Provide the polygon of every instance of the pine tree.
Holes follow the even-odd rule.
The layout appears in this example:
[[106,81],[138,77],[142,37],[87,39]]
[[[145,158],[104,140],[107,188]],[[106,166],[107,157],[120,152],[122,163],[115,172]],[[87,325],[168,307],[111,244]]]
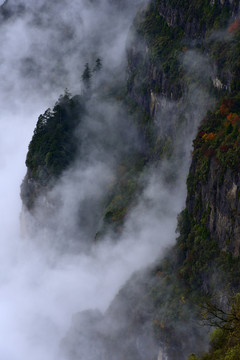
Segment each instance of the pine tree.
[[93,71],[96,72],[100,71],[102,68],[102,62],[100,58],[97,58],[96,61],[95,66]]
[[91,76],[92,76],[91,71],[89,67],[89,65],[87,62],[85,65],[85,68],[82,74],[82,77],[81,77],[85,87],[88,89],[90,88]]

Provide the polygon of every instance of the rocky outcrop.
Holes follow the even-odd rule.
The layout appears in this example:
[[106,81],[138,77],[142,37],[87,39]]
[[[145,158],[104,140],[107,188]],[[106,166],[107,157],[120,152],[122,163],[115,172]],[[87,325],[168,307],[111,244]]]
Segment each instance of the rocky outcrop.
[[[171,359],[185,359],[194,346],[202,348],[204,342],[201,329],[196,326],[199,317],[188,318],[195,312],[194,303],[203,289],[206,293],[210,291],[209,273],[212,269],[208,266],[219,254],[215,244],[222,250],[238,257],[240,252],[240,208],[239,197],[240,185],[239,174],[230,169],[224,170],[213,155],[210,162],[202,165],[204,176],[198,176],[199,159],[193,157],[190,173],[189,190],[187,202],[187,211],[193,221],[188,223],[186,233],[192,236],[188,238],[182,233],[182,241],[178,243],[178,250],[172,248],[168,259],[160,260],[156,269],[151,270],[149,278],[144,274],[147,284],[141,284],[139,293],[136,279],[132,279],[120,292],[104,316],[98,312],[91,311],[78,314],[73,320],[73,324],[62,345],[68,357],[72,360],[84,358],[91,360],[97,357],[101,359],[134,360],[163,358],[166,353],[158,350],[166,346]],[[140,114],[137,118],[138,125],[147,135],[152,153],[146,151],[140,160],[147,154],[149,161],[153,159],[159,161],[161,154],[167,155],[167,147],[162,145],[157,148],[154,136],[149,130],[154,130],[154,120],[157,113],[166,106],[168,114],[159,125],[158,134],[173,137],[177,123],[188,121],[182,116],[174,117],[177,107],[171,108],[171,100],[181,100],[186,93],[189,77],[184,78],[178,59],[188,49],[183,47],[185,38],[193,48],[196,38],[202,41],[209,25],[203,21],[202,14],[198,17],[186,6],[180,9],[172,5],[173,1],[158,1],[158,6],[142,14],[136,23],[135,35],[128,49],[128,74],[127,93],[124,100],[128,103],[129,112]],[[135,175],[132,180],[130,176],[122,177],[127,188],[118,186],[119,196],[117,190],[106,206],[105,217],[112,223],[117,220],[122,221],[132,200],[136,188]],[[34,174],[39,179],[39,170],[43,165],[53,173],[58,172],[58,163],[52,162],[56,155],[66,155],[54,150],[52,157],[52,148],[37,163],[35,157],[31,156],[28,160],[33,169],[25,180],[22,190],[22,196],[27,200],[28,192],[33,194],[38,192],[38,184],[32,180]],[[224,90],[222,80],[216,71],[214,83],[219,93]],[[199,226],[207,230],[208,234],[202,241]],[[231,3],[234,14],[238,11],[239,1]],[[49,117],[58,124],[64,119],[55,115]],[[115,208],[116,201],[128,199],[126,205],[121,203]],[[191,303],[185,299],[190,298],[193,287],[195,292]],[[211,251],[206,247],[214,241],[214,247]],[[66,168],[69,164],[68,158],[72,159],[75,149],[72,155],[66,159]],[[44,123],[40,122],[40,131],[45,129]],[[188,116],[192,121],[191,116],[195,112],[188,111]],[[174,36],[178,39],[175,44],[171,41]],[[223,6],[227,2],[222,1],[218,6]],[[136,176],[142,173],[142,166]],[[214,135],[210,129],[208,135]],[[211,7],[216,4],[212,0]],[[149,21],[144,20],[148,15]],[[196,1],[191,2],[196,5]]]
[[128,95],[132,100],[135,107],[137,107],[154,118],[156,106],[153,102],[153,94],[160,95],[172,100],[178,100],[185,94],[188,80],[184,78],[184,73],[182,68],[181,59],[184,52],[197,46],[201,47],[203,51],[211,57],[212,65],[212,72],[211,76],[213,85],[219,92],[224,91],[231,91],[231,84],[233,80],[233,75],[229,66],[231,59],[224,59],[228,50],[218,44],[219,49],[216,53],[215,47],[219,36],[223,37],[229,35],[229,33],[219,35],[216,32],[216,38],[211,38],[210,44],[208,37],[214,30],[218,31],[221,27],[227,29],[231,18],[233,23],[235,19],[240,16],[240,6],[239,1],[217,0],[211,1],[209,0],[209,4],[192,1],[186,1],[185,6],[180,6],[178,2],[171,0],[162,0],[160,1],[151,1],[148,9],[138,14],[135,20],[134,27],[134,35],[128,47],[128,66],[127,71],[128,83],[127,87]]
[[[207,27],[205,19],[200,19],[201,14],[195,11],[188,13],[188,9],[181,6],[170,0],[161,0],[158,6],[159,13],[166,21],[169,26],[173,27],[177,26],[181,27],[184,31],[184,35],[189,38],[193,39],[198,38],[204,38],[206,34]],[[231,0],[210,0],[209,4],[211,8],[224,7],[229,8],[232,17],[239,16],[240,14],[240,7],[238,2]],[[190,9],[192,6],[194,2],[188,4]]]
[[204,37],[205,35],[206,30],[206,26],[201,24],[199,18],[195,17],[190,18],[192,17],[187,18],[185,13],[183,7],[173,7],[171,6],[169,1],[165,1],[161,1],[158,7],[159,13],[166,21],[168,25],[168,26],[173,27],[177,26],[181,27],[184,31],[185,36],[186,36],[193,39],[195,38]]
[[78,96],[71,97],[67,90],[65,94],[60,96],[52,111],[49,108],[44,114],[39,116],[32,140],[31,140],[26,160],[27,169],[27,173],[21,186],[21,196],[24,206],[29,210],[33,210],[35,202],[40,194],[43,194],[52,188],[60,174],[73,162],[77,154],[78,144],[74,133],[82,118],[85,111],[82,98]]
[[168,1],[161,1],[158,7],[159,13],[162,17],[164,17],[169,27],[170,26],[182,26],[184,21],[184,10],[179,8],[174,8],[170,6]]
[[[235,174],[229,169],[223,174],[221,168],[213,158],[210,163],[208,174],[207,181],[199,181],[194,191],[188,196],[187,203],[187,208],[190,214],[192,214],[196,223],[200,223],[203,216],[206,216],[206,227],[209,232],[210,237],[219,244],[219,246],[222,250],[229,251],[237,258],[240,254],[240,178],[239,174]],[[190,176],[194,176],[196,169],[196,164],[194,160],[190,170]]]
[[[172,100],[179,100],[183,94],[183,90],[184,88],[183,83],[180,78],[176,81],[171,80],[168,75],[164,70],[161,63],[152,62],[149,57],[151,49],[145,41],[141,47],[137,46],[129,46],[127,54],[128,59],[127,76],[127,85],[128,97],[132,99],[137,107],[142,111],[150,115],[153,120],[156,108],[154,103],[158,94]],[[137,35],[134,40],[134,43],[142,42],[142,39],[138,39]]]
[[[146,43],[145,48],[130,48],[128,51],[128,66],[127,70],[128,92],[128,96],[134,100],[137,106],[147,113],[153,118],[155,114],[153,100],[156,100],[156,95],[160,94],[168,99],[175,100],[179,99],[183,93],[183,84],[181,81],[173,83],[168,77],[160,64],[154,64],[148,58],[150,50]],[[141,78],[139,73],[141,67]]]

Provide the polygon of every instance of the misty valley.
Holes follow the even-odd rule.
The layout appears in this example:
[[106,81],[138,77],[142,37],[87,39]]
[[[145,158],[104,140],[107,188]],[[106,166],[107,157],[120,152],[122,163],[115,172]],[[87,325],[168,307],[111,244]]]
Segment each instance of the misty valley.
[[59,1],[5,0],[0,3],[0,73],[1,77],[0,98],[1,105],[0,134],[1,207],[0,268],[0,360],[240,360],[240,46],[240,0],[85,0]]

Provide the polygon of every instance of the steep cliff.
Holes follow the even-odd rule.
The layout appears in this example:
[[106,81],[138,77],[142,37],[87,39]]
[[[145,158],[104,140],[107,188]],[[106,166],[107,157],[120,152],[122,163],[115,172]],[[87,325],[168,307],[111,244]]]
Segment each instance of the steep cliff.
[[74,161],[77,151],[77,139],[74,134],[81,118],[85,113],[83,99],[79,96],[71,97],[67,90],[59,99],[52,110],[48,109],[44,114],[39,117],[33,137],[30,143],[26,160],[26,164],[28,170],[21,187],[21,196],[24,204],[28,210],[33,209],[38,196],[45,193],[50,190],[63,171]]
[[[185,78],[181,59],[185,52],[194,48],[206,54],[210,53],[216,64],[221,61],[221,66],[215,66],[216,76],[223,75],[222,56],[218,57],[216,51],[217,43],[216,38],[210,36],[215,31],[221,29],[229,24],[230,18],[234,19],[240,12],[238,1],[206,1],[202,2],[192,1],[188,2],[174,1],[152,1],[144,12],[139,13],[135,20],[135,37],[133,44],[128,53],[128,90],[135,103],[152,116],[157,107],[156,97],[160,94],[171,99],[178,99],[185,94],[186,77]],[[224,84],[224,75],[218,80]],[[215,53],[212,54],[211,48],[215,46]],[[223,38],[223,34],[219,34],[219,40]],[[222,46],[226,45],[223,40]]]
[[[212,239],[217,242],[221,249],[231,252],[235,257],[239,257],[239,151],[239,133],[238,129],[239,125],[239,102],[238,98],[225,100],[216,113],[209,115],[201,127],[194,144],[195,144],[192,163],[188,180],[188,192],[187,207],[188,211],[193,217],[196,222],[200,222],[204,213],[207,214],[206,219],[206,227]],[[223,110],[225,102],[230,105],[225,113]]]
[[[206,3],[199,5],[196,1],[181,8],[179,3],[152,1],[144,11],[140,11],[135,19],[132,31],[134,35],[130,37],[128,45],[128,58],[127,81],[125,92],[116,84],[112,84],[115,94],[109,91],[107,97],[118,97],[126,104],[129,114],[133,116],[141,139],[141,150],[136,151],[134,156],[128,154],[128,159],[122,160],[121,169],[115,177],[119,179],[109,194],[104,215],[103,227],[100,227],[97,237],[102,233],[104,228],[111,223],[117,226],[121,225],[128,209],[138,188],[137,180],[145,165],[152,161],[160,161],[165,155],[169,156],[180,133],[186,132],[187,126],[181,124],[192,121],[186,114],[186,108],[191,106],[199,112],[199,118],[204,115],[205,110],[211,106],[211,99],[207,93],[217,91],[218,96],[232,86],[237,86],[238,72],[233,64],[238,50],[236,41],[229,39],[220,43],[217,38],[206,37],[214,30],[228,23],[230,15],[233,19],[239,10],[237,3]],[[32,162],[28,159],[38,157],[39,150],[33,148],[36,143],[36,134],[31,144],[27,158],[28,174],[22,188],[22,195],[24,202],[28,202],[27,196],[31,197],[33,203],[38,191],[38,184],[45,186],[42,181],[45,175],[46,182],[51,182],[57,174],[49,170],[49,159],[42,160],[37,171],[32,169]],[[63,120],[72,130],[66,130],[67,137],[62,139],[63,153],[68,146],[68,139],[76,126],[68,118],[77,118],[76,109],[72,115],[65,112],[61,116]],[[206,74],[202,74],[205,70],[195,71],[193,62],[200,62],[197,58],[209,53],[207,63],[202,62],[200,68],[206,66]],[[74,155],[66,155],[61,167],[59,159],[59,174],[66,168],[69,162],[73,161]],[[198,36],[201,40],[197,41],[195,31],[186,30],[185,24],[199,23]],[[42,152],[54,158],[48,148],[51,142],[58,142],[57,134],[51,132],[51,140]],[[218,55],[220,44],[222,53],[219,59]],[[105,86],[109,86],[109,79],[105,79]],[[237,48],[229,54],[228,49]],[[56,124],[58,118],[54,115]],[[87,98],[80,101],[86,102]],[[46,124],[51,122],[46,119]],[[38,133],[38,127],[34,132]]]
[[[92,310],[75,316],[71,329],[61,344],[66,357],[72,360],[81,358],[93,360],[98,352],[100,358],[111,359],[114,352],[114,359],[146,359],[167,358],[173,360],[185,359],[190,352],[206,351],[209,328],[198,326],[202,319],[202,305],[211,300],[229,312],[230,306],[226,300],[233,302],[232,294],[239,291],[240,264],[239,260],[240,246],[240,181],[239,176],[240,130],[240,64],[239,60],[240,46],[239,23],[240,7],[239,1],[195,1],[159,0],[150,2],[146,9],[136,15],[127,49],[128,62],[126,87],[122,89],[115,84],[114,90],[104,94],[104,98],[117,100],[127,111],[127,127],[132,121],[137,129],[133,139],[141,142],[141,146],[129,147],[125,153],[119,152],[112,182],[106,189],[102,200],[101,213],[98,218],[96,239],[100,239],[110,228],[118,238],[130,210],[141,197],[144,184],[141,177],[144,170],[167,163],[163,184],[172,189],[183,172],[182,167],[186,165],[191,144],[186,144],[190,134],[195,134],[200,120],[204,117],[194,143],[192,161],[187,182],[187,196],[186,207],[179,216],[177,243],[149,269],[133,276],[116,297],[104,315]],[[22,196],[26,206],[31,209],[39,193],[47,189],[68,166],[76,154],[76,148],[67,149],[79,121],[79,106],[71,119],[75,119],[70,131],[63,139],[60,163],[58,159],[59,154],[52,151],[47,126],[56,120],[61,123],[61,119],[54,113],[39,119],[45,133],[39,138],[40,144],[47,139],[47,145],[39,151],[33,145],[36,139],[32,140],[27,158],[28,172],[22,187]],[[80,101],[78,97],[68,98],[67,102]],[[94,350],[89,352],[89,337]],[[106,149],[111,152],[112,141]],[[87,325],[87,332],[80,330]]]
[[[189,72],[184,71],[184,57],[189,54],[194,59],[193,49],[207,57],[210,62],[210,67],[207,71],[211,84],[206,89],[218,99],[216,108],[207,114],[200,126],[198,134],[194,142],[193,158],[187,182],[188,188],[186,208],[179,217],[179,234],[176,247],[169,252],[168,256],[155,267],[132,318],[134,324],[134,317],[140,311],[143,317],[136,339],[141,338],[141,326],[153,332],[157,345],[172,359],[184,359],[194,346],[196,351],[203,351],[207,330],[198,326],[199,321],[204,319],[201,314],[209,300],[221,311],[228,313],[230,305],[234,300],[231,295],[239,291],[240,262],[239,257],[239,95],[239,2],[212,2],[184,4],[160,1],[151,3],[145,13],[138,15],[135,25],[141,27],[137,34],[145,39],[139,45],[134,46],[129,52],[129,74],[128,87],[130,96],[134,99],[135,106],[142,108],[152,118],[156,119],[161,103],[161,96],[177,100],[179,104],[185,99],[189,83],[193,80],[200,86],[207,78],[198,79],[189,77]],[[170,65],[173,58],[176,62],[169,74],[164,65]],[[224,342],[225,351],[230,352],[231,334],[228,347]],[[172,137],[176,136],[175,127],[171,125]],[[239,355],[236,348],[232,358],[237,359]],[[216,319],[219,314],[216,310],[214,324],[218,324]],[[232,330],[236,337],[237,325]],[[140,80],[141,68],[144,75]],[[174,43],[172,50],[170,38]],[[215,352],[212,358],[218,358]],[[211,312],[210,304],[207,311]],[[224,30],[218,31],[224,25]]]

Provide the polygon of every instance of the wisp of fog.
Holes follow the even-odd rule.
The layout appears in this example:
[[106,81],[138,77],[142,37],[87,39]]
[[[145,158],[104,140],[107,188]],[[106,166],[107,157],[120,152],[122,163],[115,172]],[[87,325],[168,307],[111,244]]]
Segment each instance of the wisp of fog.
[[[51,244],[61,239],[64,245],[74,240],[77,235],[86,241],[93,235],[89,230],[92,226],[90,217],[95,204],[89,205],[85,214],[88,219],[80,232],[76,233],[76,219],[79,203],[83,207],[94,199],[100,198],[103,191],[112,180],[122,139],[115,133],[124,131],[123,113],[118,104],[110,103],[98,104],[96,99],[91,100],[93,109],[82,130],[92,134],[97,127],[100,139],[98,144],[87,143],[84,149],[87,161],[76,161],[72,167],[66,170],[52,191],[51,197],[62,197],[62,205],[51,220],[52,228],[46,218],[46,228],[38,231],[29,239],[20,238],[20,223],[21,203],[19,194],[21,183],[26,171],[24,164],[27,150],[38,116],[55,103],[59,95],[68,87],[72,93],[82,93],[81,75],[86,62],[93,64],[97,56],[104,60],[104,77],[121,79],[126,63],[125,48],[130,26],[137,9],[148,1],[133,0],[130,5],[123,1],[121,6],[115,1],[74,0],[70,2],[63,0],[57,2],[25,0],[20,3],[10,0],[3,5],[12,7],[12,14],[1,23],[0,40],[1,45],[0,64],[1,85],[0,94],[1,109],[0,130],[0,187],[1,205],[0,268],[0,359],[9,360],[53,360],[59,355],[59,344],[69,328],[73,314],[88,309],[97,309],[104,312],[116,294],[133,273],[152,263],[168,245],[174,242],[177,215],[183,206],[186,193],[185,182],[192,136],[196,130],[197,124],[206,109],[200,101],[202,89],[191,89],[187,104],[174,108],[185,113],[188,123],[194,123],[186,134],[189,140],[174,189],[167,186],[164,174],[170,165],[166,162],[159,168],[149,168],[141,178],[145,187],[140,198],[127,217],[120,239],[116,242],[111,240],[111,233],[107,234],[105,239],[92,247],[90,251],[58,252]],[[176,105],[170,103],[165,106],[160,106],[156,116],[156,130],[163,131],[160,125],[169,114],[169,107]],[[141,145],[133,125],[131,131],[127,128],[129,143],[134,142],[136,147]],[[105,122],[99,124],[93,116],[102,112]],[[106,131],[113,139],[113,144],[106,142]],[[184,147],[186,141],[179,140],[178,146]],[[110,154],[108,145],[116,145]],[[187,66],[191,68],[191,64],[185,59]],[[48,240],[43,247],[44,238]]]

